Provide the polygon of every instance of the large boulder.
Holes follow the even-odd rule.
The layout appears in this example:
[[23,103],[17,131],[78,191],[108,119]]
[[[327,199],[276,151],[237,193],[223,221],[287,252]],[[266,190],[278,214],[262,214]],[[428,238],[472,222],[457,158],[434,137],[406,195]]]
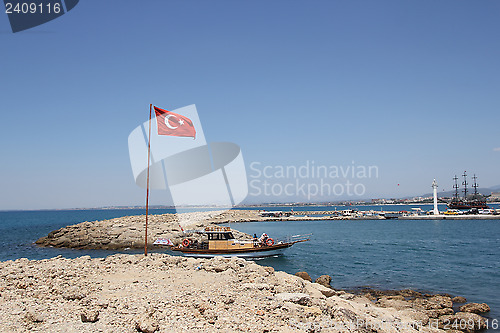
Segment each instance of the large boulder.
[[326,287],[331,287],[331,283],[332,279],[331,276],[327,275],[322,275],[316,279],[315,282]]
[[412,301],[414,306],[416,309],[431,310],[436,310],[448,308],[452,308],[453,304],[450,297],[438,295],[434,295],[434,296],[427,298],[417,298]]
[[298,272],[294,275],[297,276],[305,280],[312,282],[312,280],[308,273],[307,272],[301,271],[302,272]]
[[490,311],[490,307],[485,303],[469,303],[464,305],[459,308],[461,312],[476,313],[476,314],[481,313],[489,312]]
[[453,303],[466,303],[466,301],[467,301],[465,297],[459,296],[455,296],[457,297],[453,297],[452,300]]
[[451,308],[453,307],[453,303],[451,297],[442,295],[434,295],[428,299],[428,301],[437,305],[442,308]]

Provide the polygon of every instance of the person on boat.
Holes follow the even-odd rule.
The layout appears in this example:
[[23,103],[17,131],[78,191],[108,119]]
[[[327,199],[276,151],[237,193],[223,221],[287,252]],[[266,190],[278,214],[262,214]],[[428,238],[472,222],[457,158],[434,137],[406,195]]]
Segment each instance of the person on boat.
[[259,241],[259,243],[264,244],[265,244],[265,243],[269,237],[266,233],[264,233],[260,236]]

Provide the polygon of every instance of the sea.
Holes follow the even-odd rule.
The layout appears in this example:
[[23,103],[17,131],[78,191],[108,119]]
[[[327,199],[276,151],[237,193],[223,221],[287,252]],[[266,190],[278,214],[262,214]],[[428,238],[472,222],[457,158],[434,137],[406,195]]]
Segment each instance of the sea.
[[[410,289],[431,293],[443,293],[466,297],[468,302],[487,303],[492,309],[486,316],[489,321],[490,331],[494,331],[494,323],[500,321],[500,220],[321,220],[230,223],[231,227],[246,233],[259,235],[264,232],[274,239],[285,239],[294,235],[309,235],[310,241],[294,245],[281,256],[259,259],[257,263],[293,274],[304,270],[314,279],[324,274],[332,276],[332,286],[337,289],[354,289],[364,287],[380,289]],[[103,257],[116,253],[142,253],[142,250],[129,250],[119,251],[42,248],[33,244],[36,240],[61,227],[86,221],[93,221],[133,215],[144,215],[144,209],[90,209],[84,210],[0,211],[0,261],[15,260],[19,258],[42,259],[58,256],[73,258],[85,255],[93,257]],[[432,209],[430,205],[386,205],[382,206],[294,206],[293,211],[312,211],[352,209],[362,210],[409,211],[413,208]],[[244,209],[279,210],[290,211],[292,206],[241,208]],[[175,213],[175,209],[150,209],[151,214]],[[182,212],[207,210],[208,209],[183,209]]]

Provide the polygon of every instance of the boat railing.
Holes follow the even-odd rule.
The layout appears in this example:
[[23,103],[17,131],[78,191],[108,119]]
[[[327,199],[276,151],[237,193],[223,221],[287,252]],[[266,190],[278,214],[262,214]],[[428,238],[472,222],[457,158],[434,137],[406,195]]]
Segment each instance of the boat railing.
[[207,226],[205,229],[206,232],[230,232],[231,230],[231,228],[230,227],[214,226]]
[[203,234],[206,232],[203,230],[196,230],[192,229],[194,230],[183,230],[183,233],[186,234]]
[[286,239],[286,242],[291,242],[304,239],[307,239],[312,235],[314,234],[310,233],[309,234],[295,235],[288,235]]
[[232,240],[234,243],[245,244],[252,244],[256,241],[250,240],[242,240],[234,239]]

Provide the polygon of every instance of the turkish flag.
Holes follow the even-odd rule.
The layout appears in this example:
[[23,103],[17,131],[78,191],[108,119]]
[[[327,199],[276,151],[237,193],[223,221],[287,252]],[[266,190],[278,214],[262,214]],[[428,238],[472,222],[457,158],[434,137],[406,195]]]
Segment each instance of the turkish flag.
[[195,138],[196,131],[191,120],[184,116],[177,114],[173,112],[161,109],[155,106],[154,106],[157,121],[158,135],[164,135],[184,137],[191,137]]

